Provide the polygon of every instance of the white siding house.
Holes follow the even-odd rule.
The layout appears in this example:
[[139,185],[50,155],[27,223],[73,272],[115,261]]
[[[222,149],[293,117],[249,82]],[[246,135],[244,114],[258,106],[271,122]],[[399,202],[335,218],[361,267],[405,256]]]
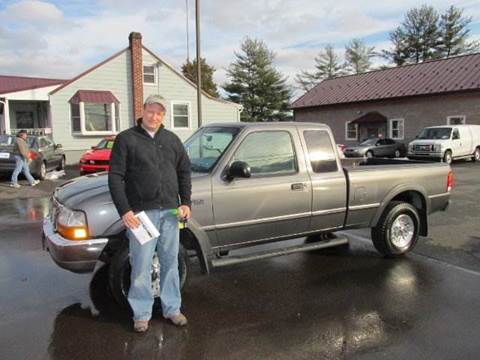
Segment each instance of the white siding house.
[[[67,164],[77,163],[82,153],[98,143],[104,136],[113,135],[134,125],[139,115],[139,107],[134,108],[135,97],[144,99],[151,94],[160,94],[167,102],[167,111],[164,120],[165,127],[173,131],[184,141],[198,128],[196,86],[179,72],[141,44],[141,35],[133,32],[130,36],[130,46],[120,51],[107,59],[70,80],[57,81],[57,85],[42,91],[46,115],[41,127],[47,130],[56,144],[62,144],[67,156]],[[240,122],[241,105],[212,97],[203,91],[202,98],[202,123],[223,122]],[[16,126],[15,117],[10,118],[3,115],[3,133]],[[0,94],[0,101],[8,114],[14,102]],[[142,83],[133,79],[143,79],[143,85],[135,86]],[[132,43],[132,34],[138,42]],[[40,122],[35,120],[35,126]]]

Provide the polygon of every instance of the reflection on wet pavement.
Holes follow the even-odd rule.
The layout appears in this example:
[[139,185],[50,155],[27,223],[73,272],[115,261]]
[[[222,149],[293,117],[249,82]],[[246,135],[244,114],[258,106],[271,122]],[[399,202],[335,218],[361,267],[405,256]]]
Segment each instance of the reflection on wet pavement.
[[[190,320],[187,328],[177,328],[163,320],[158,309],[147,334],[133,334],[129,314],[116,306],[106,289],[107,268],[101,268],[90,285],[91,276],[74,274],[58,268],[40,246],[40,221],[28,212],[45,213],[49,202],[36,200],[4,204],[0,208],[0,229],[2,236],[0,243],[0,359],[196,359],[338,359],[347,358],[386,359],[442,358],[474,359],[477,353],[476,335],[480,330],[480,287],[477,275],[430,262],[417,255],[395,260],[381,258],[369,244],[352,242],[350,249],[345,252],[318,252],[292,255],[215,270],[210,277],[201,276],[197,263],[193,264],[191,280],[183,296],[184,311]],[[85,306],[89,301],[89,284],[94,303],[101,312],[93,317]],[[25,226],[11,229],[7,223],[14,221]]]

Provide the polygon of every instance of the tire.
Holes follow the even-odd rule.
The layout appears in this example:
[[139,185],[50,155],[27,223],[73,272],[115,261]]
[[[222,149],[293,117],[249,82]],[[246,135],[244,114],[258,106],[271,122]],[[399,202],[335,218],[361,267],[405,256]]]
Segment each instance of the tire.
[[443,160],[443,161],[449,165],[453,162],[453,158],[452,153],[450,150],[447,150],[444,155]]
[[366,157],[369,158],[373,158],[374,156],[373,152],[369,150],[369,151],[366,152]]
[[[130,278],[131,268],[129,260],[129,252],[128,241],[125,239],[122,245],[113,256],[109,268],[109,284],[111,292],[116,302],[122,307],[127,309],[130,307],[127,299],[128,291],[130,284]],[[188,280],[189,260],[187,252],[181,244],[178,257],[180,282],[180,288],[183,289],[186,285]],[[158,279],[158,274],[154,274],[152,268],[152,281]],[[155,298],[155,303],[159,303],[159,299],[157,295]]]
[[46,162],[44,161],[42,161],[38,169],[36,176],[39,180],[45,180],[47,171]]
[[480,161],[480,147],[477,147],[474,152],[472,159],[472,160],[477,162]]
[[[372,228],[371,234],[373,243],[378,252],[387,257],[398,257],[403,255],[412,250],[416,244],[419,236],[420,219],[417,208],[408,203],[395,201],[389,204],[382,215],[376,227]],[[397,231],[407,231],[404,237],[399,234],[394,234],[395,227]]]
[[394,158],[400,158],[401,156],[401,151],[397,149],[396,151],[395,149]]
[[65,160],[66,162],[65,156],[62,156],[61,160],[58,167],[55,169],[58,171],[64,170],[65,168]]

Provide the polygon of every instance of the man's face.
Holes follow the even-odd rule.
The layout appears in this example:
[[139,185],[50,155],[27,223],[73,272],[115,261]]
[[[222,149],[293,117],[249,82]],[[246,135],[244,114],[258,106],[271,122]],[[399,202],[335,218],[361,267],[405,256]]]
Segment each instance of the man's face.
[[161,105],[157,104],[148,104],[144,107],[143,114],[143,118],[142,123],[144,127],[151,131],[155,131],[159,128],[162,123],[165,114],[165,110]]
[[21,133],[20,136],[23,140],[26,140],[27,138],[27,134],[25,133]]

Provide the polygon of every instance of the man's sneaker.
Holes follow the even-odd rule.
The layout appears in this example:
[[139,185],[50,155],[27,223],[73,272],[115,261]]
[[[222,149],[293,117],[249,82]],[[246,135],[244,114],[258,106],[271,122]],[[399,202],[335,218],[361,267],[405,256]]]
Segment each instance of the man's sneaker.
[[10,187],[15,188],[19,188],[22,187],[18,184],[10,184]]
[[149,320],[137,320],[135,321],[134,322],[134,331],[139,333],[146,332],[148,329]]
[[181,313],[179,313],[169,317],[166,317],[166,319],[169,319],[174,325],[179,326],[183,326],[187,325],[188,322],[186,317]]
[[39,184],[41,182],[38,180],[34,180],[34,182],[30,185],[33,187]]

